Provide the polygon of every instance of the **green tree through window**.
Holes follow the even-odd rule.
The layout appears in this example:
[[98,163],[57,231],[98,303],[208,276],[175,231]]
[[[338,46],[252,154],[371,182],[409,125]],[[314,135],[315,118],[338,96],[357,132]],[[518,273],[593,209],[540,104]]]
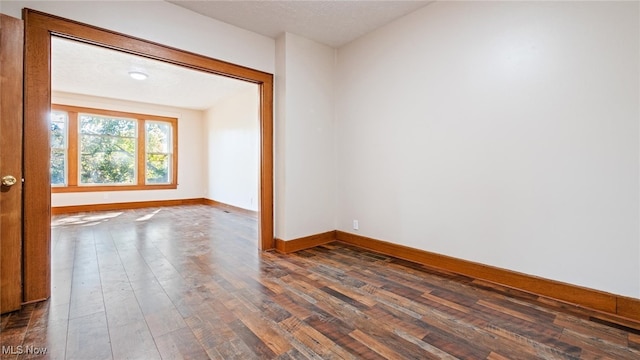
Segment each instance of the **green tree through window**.
[[171,126],[167,123],[152,121],[146,121],[146,183],[168,183],[170,179],[171,149],[172,151],[171,138]]
[[54,111],[51,115],[51,133],[51,140],[50,168],[51,184],[54,186],[62,186],[66,185],[67,163],[67,142],[68,118],[66,112]]
[[52,192],[158,189],[177,189],[177,119],[165,117],[61,105],[52,105],[51,122],[51,178]]
[[136,147],[137,121],[133,119],[112,118],[85,114],[79,114],[80,142],[80,184],[136,184],[135,166],[136,162]]

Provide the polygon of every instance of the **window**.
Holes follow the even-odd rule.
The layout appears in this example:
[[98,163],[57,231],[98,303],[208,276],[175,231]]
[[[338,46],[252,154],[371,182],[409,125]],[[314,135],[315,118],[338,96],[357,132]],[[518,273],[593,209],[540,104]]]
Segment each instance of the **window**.
[[66,184],[67,170],[67,166],[68,132],[68,117],[66,112],[54,111],[51,115],[51,176],[51,186],[63,186]]
[[146,149],[145,153],[146,167],[146,184],[161,184],[168,183],[171,175],[171,165],[172,157],[171,150],[172,136],[171,138],[172,130],[170,124],[164,122],[152,121],[147,121],[145,125],[146,141]]
[[136,185],[136,167],[137,121],[133,119],[118,118],[87,114],[78,114],[79,132],[79,170],[80,174],[79,181],[81,185]]
[[66,192],[158,189],[175,189],[177,185],[177,119],[173,118],[59,105],[52,105],[51,126],[51,178],[52,192]]

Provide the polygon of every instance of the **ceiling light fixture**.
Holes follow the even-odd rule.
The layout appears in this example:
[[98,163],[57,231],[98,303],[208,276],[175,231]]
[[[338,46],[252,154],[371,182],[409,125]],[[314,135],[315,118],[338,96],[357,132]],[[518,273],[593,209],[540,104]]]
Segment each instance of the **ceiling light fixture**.
[[148,78],[148,75],[142,72],[138,71],[130,71],[129,74],[131,77],[132,78],[136,80],[144,80]]

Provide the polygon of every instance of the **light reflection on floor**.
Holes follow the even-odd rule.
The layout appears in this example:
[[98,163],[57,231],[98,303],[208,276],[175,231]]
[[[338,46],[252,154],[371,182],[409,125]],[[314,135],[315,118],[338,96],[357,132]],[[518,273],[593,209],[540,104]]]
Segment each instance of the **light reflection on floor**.
[[[84,226],[94,226],[101,223],[109,221],[122,215],[123,211],[118,211],[116,212],[98,212],[80,213],[75,215],[53,216],[51,224],[52,228],[63,226],[77,225]],[[147,213],[134,220],[137,222],[141,222],[149,220],[162,211],[162,209],[149,209]]]
[[137,219],[135,220],[137,221],[145,221],[150,219],[155,215],[159,213],[162,209],[158,209],[141,217]]
[[92,226],[109,220],[117,217],[123,214],[123,212],[102,212],[98,213],[82,213],[75,215],[66,216],[60,217],[56,216],[52,218],[51,226],[56,227],[68,225],[75,225]]

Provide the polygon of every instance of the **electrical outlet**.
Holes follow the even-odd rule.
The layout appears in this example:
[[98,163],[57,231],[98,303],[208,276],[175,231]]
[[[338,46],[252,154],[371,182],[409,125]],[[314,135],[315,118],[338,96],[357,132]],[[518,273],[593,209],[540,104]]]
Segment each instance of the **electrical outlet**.
[[359,228],[359,224],[358,220],[353,220],[353,228],[354,230],[358,230]]

